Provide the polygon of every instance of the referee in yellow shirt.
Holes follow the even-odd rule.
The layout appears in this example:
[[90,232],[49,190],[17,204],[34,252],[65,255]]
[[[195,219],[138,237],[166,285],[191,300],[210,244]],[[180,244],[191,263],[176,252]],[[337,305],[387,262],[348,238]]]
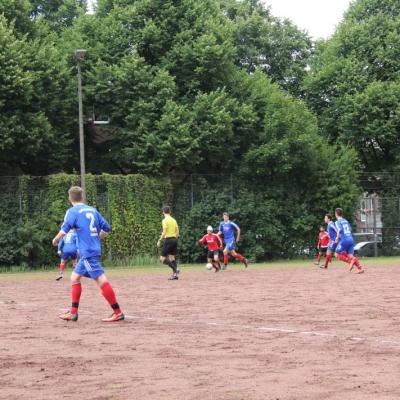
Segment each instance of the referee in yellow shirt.
[[171,216],[171,210],[169,206],[164,206],[162,210],[164,217],[162,224],[163,229],[160,237],[156,245],[159,247],[161,246],[161,241],[165,238],[161,251],[160,261],[164,264],[169,266],[173,270],[173,274],[168,280],[178,280],[179,269],[177,265],[176,258],[178,247],[179,228],[177,223],[175,219]]

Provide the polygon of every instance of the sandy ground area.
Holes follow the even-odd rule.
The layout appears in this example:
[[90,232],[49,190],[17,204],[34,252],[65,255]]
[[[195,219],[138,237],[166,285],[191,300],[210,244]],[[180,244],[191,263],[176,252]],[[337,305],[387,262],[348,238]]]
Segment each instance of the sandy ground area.
[[366,268],[365,275],[350,274],[337,262],[330,270],[321,270],[313,266],[261,268],[244,270],[239,267],[217,273],[204,270],[183,270],[181,281],[168,281],[168,271],[122,275],[110,272],[109,276],[127,319],[121,323],[105,324],[100,320],[111,312],[93,281],[84,280],[79,321],[66,323],[56,317],[69,306],[69,279],[56,282],[53,275],[45,274],[40,279],[0,277],[0,399],[68,399],[247,400],[348,400],[391,400],[400,398],[400,266],[393,265]]

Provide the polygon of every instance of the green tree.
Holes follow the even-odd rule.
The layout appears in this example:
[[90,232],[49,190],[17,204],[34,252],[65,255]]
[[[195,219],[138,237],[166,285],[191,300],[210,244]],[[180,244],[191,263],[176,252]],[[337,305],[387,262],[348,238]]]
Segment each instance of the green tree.
[[345,18],[332,39],[317,46],[316,54],[311,64],[311,71],[304,83],[308,101],[319,117],[319,124],[323,133],[332,142],[337,141],[355,146],[366,169],[370,171],[385,169],[392,169],[395,164],[399,146],[398,136],[399,128],[398,124],[399,102],[398,92],[400,64],[400,49],[398,45],[400,38],[400,5],[399,1],[358,0],[352,4]]
[[306,69],[312,50],[312,42],[310,37],[287,19],[280,19],[271,15],[269,10],[258,0],[222,0],[221,5],[223,10],[234,23],[235,45],[237,52],[236,64],[244,68],[250,73],[254,72],[258,68],[262,70],[275,82],[285,89],[296,95],[300,94],[300,86],[306,74]]
[[22,172],[33,174],[46,174],[65,166],[67,159],[74,150],[70,148],[72,139],[69,132],[70,110],[66,111],[68,104],[70,76],[68,70],[60,60],[59,54],[52,43],[48,41],[33,40],[25,37],[19,38],[14,34],[13,24],[9,25],[4,17],[0,17],[0,84],[2,88],[0,95],[0,146],[1,162],[4,174],[18,174]]

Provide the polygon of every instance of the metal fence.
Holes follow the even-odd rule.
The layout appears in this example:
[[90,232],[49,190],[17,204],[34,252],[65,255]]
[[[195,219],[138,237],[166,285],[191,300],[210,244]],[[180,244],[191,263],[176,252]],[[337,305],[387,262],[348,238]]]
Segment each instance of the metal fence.
[[360,183],[365,191],[360,199],[358,206],[355,213],[355,237],[357,242],[369,242],[370,251],[366,251],[367,255],[400,255],[400,173],[368,173],[361,176]]
[[[366,174],[361,177],[361,184],[365,191],[360,199],[354,215],[354,229],[356,242],[369,242],[370,251],[368,255],[400,255],[400,174]],[[48,197],[49,177],[30,178],[27,182],[28,187],[21,185],[21,177],[0,177],[0,216],[2,224],[12,224],[24,215],[41,216],[48,216]],[[224,196],[224,206],[229,208],[230,202],[234,202],[236,194],[235,189],[235,176],[231,174],[198,174],[194,175],[170,175],[174,187],[173,198],[175,212],[180,218],[198,203],[204,200],[209,192],[216,190]],[[112,219],[108,208],[109,200],[106,188],[99,183],[96,183],[95,198],[89,199],[107,218]],[[68,183],[66,183],[65,191],[60,191],[60,196],[65,196],[68,188]],[[76,176],[76,184],[79,184],[79,176]]]

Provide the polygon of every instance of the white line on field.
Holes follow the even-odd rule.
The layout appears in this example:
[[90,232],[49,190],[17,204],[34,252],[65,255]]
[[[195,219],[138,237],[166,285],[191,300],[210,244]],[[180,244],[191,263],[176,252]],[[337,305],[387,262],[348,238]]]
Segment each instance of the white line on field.
[[[219,322],[203,321],[199,320],[195,321],[184,321],[171,318],[151,317],[131,315],[124,313],[126,319],[139,320],[154,322],[160,324],[165,324],[185,326],[191,326],[218,327],[228,329],[233,329],[264,332],[278,333],[308,336],[316,336],[328,338],[334,338],[346,341],[361,342],[369,342],[373,343],[400,346],[400,341],[383,339],[384,338],[370,337],[354,337],[336,333],[327,333],[315,331],[304,331],[293,329],[274,327],[259,326],[247,325],[231,324],[223,322]],[[30,307],[34,309],[43,308],[43,305],[32,303],[13,303],[0,301],[0,304],[24,307]],[[80,314],[95,315],[92,311],[80,310]],[[65,308],[59,309],[57,310],[65,312],[69,310]]]
[[168,324],[186,326],[215,326],[230,329],[251,330],[256,331],[278,333],[309,336],[316,336],[330,338],[335,338],[343,340],[347,340],[357,342],[361,341],[382,344],[388,344],[400,346],[400,341],[381,339],[383,338],[369,337],[353,337],[335,333],[326,333],[315,331],[304,331],[291,329],[272,327],[245,325],[232,324],[220,322],[196,321],[182,321],[170,318],[158,318],[137,316],[125,314],[126,319],[153,321],[160,324]]

